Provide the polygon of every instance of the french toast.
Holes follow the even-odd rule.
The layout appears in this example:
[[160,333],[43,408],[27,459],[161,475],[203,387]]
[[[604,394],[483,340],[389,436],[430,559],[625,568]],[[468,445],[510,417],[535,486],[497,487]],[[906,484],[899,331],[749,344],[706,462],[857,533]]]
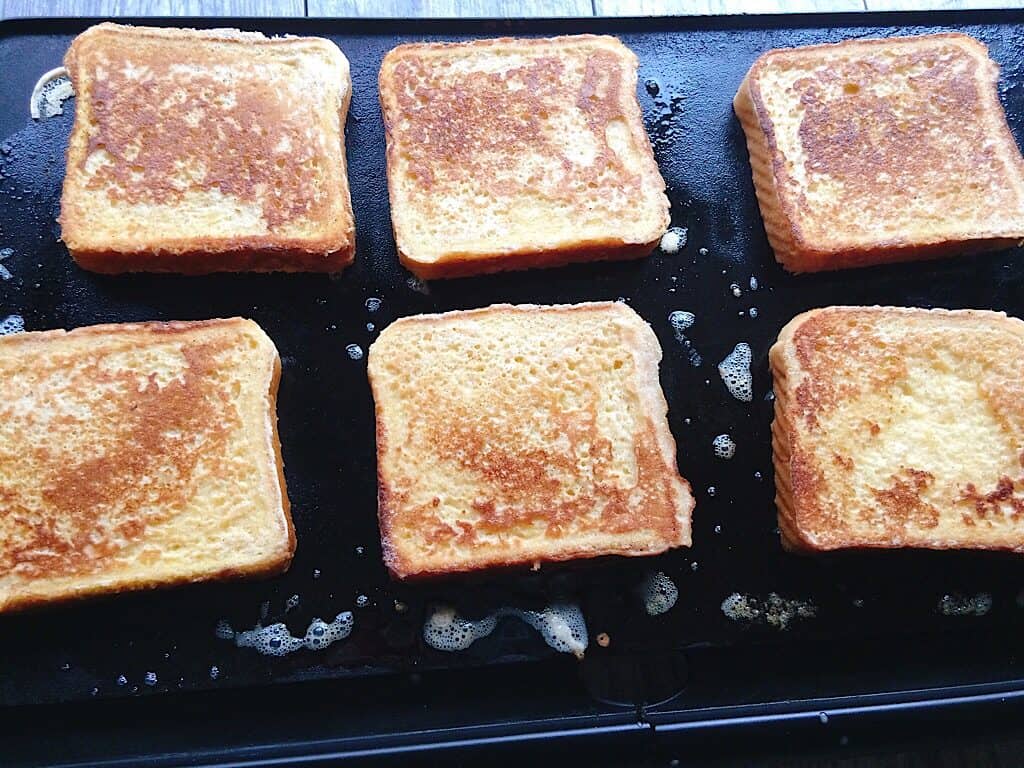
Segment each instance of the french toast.
[[946,33],[915,37],[851,40],[840,43],[769,51],[758,58],[742,82],[733,103],[746,135],[756,191],[769,242],[779,263],[790,272],[810,272],[937,257],[1012,246],[1024,239],[1024,161],[1009,129],[997,91],[999,71],[983,44],[964,34]]
[[0,539],[0,612],[91,595],[198,581],[273,574],[288,568],[295,546],[276,427],[276,396],[281,367],[275,345],[254,322],[238,318],[195,322],[155,322],[24,333],[0,337]]
[[370,347],[368,366],[376,409],[380,529],[386,566],[399,579],[605,555],[649,555],[690,544],[691,492],[676,467],[676,447],[666,419],[667,406],[657,376],[662,351],[651,328],[625,304],[603,302],[572,305],[495,305],[481,309],[403,318],[390,325]]
[[387,170],[394,235],[402,264],[424,280],[480,273],[560,265],[578,261],[636,258],[648,255],[669,226],[669,204],[636,98],[637,57],[615,37],[583,35],[541,39],[496,39],[467,42],[399,45],[385,56],[378,78],[387,142]]
[[1024,322],[997,311],[879,307],[831,307],[802,313],[784,327],[769,354],[776,398],[772,437],[779,526],[786,549],[817,551],[845,548],[917,547],[934,549],[967,548],[1024,551]]
[[332,42],[318,38],[268,38],[252,32],[136,27],[102,23],[76,37],[64,61],[77,96],[59,219],[62,237],[75,261],[85,269],[106,273],[154,271],[194,274],[231,271],[340,271],[354,259],[354,222],[346,173],[344,126],[352,90],[347,59]]

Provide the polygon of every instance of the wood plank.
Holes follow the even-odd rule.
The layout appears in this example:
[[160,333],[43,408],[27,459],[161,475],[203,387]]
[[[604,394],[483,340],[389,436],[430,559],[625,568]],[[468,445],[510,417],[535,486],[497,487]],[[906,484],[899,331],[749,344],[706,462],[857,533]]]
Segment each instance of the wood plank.
[[35,17],[73,17],[77,16],[100,17],[123,16],[220,16],[231,17],[270,16],[301,17],[305,15],[305,0],[50,0],[46,3],[35,0],[0,0],[0,18]]
[[593,15],[593,6],[591,0],[378,0],[371,2],[364,0],[308,0],[308,15],[312,17],[375,17],[386,18],[405,17],[428,18],[457,18],[578,17],[589,17]]
[[867,10],[876,11],[903,10],[970,10],[1003,8],[1010,9],[1024,9],[1024,0],[932,0],[925,4],[911,0],[865,0]]
[[[864,0],[594,0],[595,12],[597,16],[646,16],[791,13],[824,11],[835,12],[864,10]],[[919,0],[918,5],[927,5]]]

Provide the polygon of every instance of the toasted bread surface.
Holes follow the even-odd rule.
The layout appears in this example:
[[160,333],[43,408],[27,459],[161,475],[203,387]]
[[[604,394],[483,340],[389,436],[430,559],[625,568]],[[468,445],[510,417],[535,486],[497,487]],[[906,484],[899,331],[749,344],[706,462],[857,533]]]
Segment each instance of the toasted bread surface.
[[802,313],[785,326],[770,353],[776,399],[772,433],[779,523],[785,547],[799,551],[863,547],[978,548],[1024,551],[1024,322],[999,312],[878,307],[831,307]]
[[387,140],[387,167],[393,227],[401,261],[411,270],[425,279],[562,264],[584,260],[633,258],[648,255],[669,224],[669,205],[636,99],[637,59],[618,39],[605,36],[582,35],[543,39],[493,39],[466,43],[401,45],[386,55],[378,78]]
[[385,560],[394,576],[401,578],[605,555],[647,555],[690,544],[690,518],[693,502],[688,483],[679,476],[674,442],[666,418],[667,407],[657,378],[661,349],[650,327],[630,309],[614,302],[571,305],[496,305],[482,309],[403,318],[387,328],[369,350],[369,373],[376,405],[380,522]]
[[768,51],[755,62],[740,87],[733,104],[746,134],[757,194],[768,237],[779,262],[790,272],[807,272],[934,257],[1014,245],[1024,238],[1024,160],[1008,128],[997,90],[999,71],[983,44],[964,34],[946,33],[916,37],[855,40],[834,44]]
[[195,581],[280,572],[289,565],[295,545],[277,437],[275,404],[280,368],[276,347],[255,323],[238,318],[212,321],[105,325],[0,337],[0,378],[4,383],[0,409],[0,611],[84,596]]
[[346,171],[344,125],[352,89],[348,61],[332,42],[317,38],[274,38],[231,30],[204,30],[134,27],[103,23],[76,37],[64,60],[77,95],[60,215],[61,235],[73,257],[82,267],[100,272],[165,271],[191,273],[223,271],[338,271],[353,260],[354,226]]

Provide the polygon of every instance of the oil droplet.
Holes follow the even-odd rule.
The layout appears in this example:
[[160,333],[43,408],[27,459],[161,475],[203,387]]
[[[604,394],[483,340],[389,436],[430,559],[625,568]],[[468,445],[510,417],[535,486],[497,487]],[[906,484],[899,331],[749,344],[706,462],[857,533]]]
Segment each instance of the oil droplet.
[[147,671],[144,677],[144,681],[147,686],[152,687],[156,685],[158,680],[156,672],[151,671]]
[[828,724],[829,718],[826,712],[820,712],[818,716],[819,721],[823,724]]
[[742,295],[742,291],[739,285],[735,283],[730,284],[730,289],[734,297],[739,297]]
[[721,525],[715,525],[714,529],[714,533],[716,534],[720,534],[722,529]]
[[364,608],[368,606],[370,602],[369,596],[363,594],[359,594],[356,599],[356,603],[357,607]]
[[122,687],[127,685],[128,680],[123,674],[118,676],[116,682],[118,686]]
[[218,666],[214,665],[210,667],[209,674],[210,680],[217,680],[220,674],[220,670],[219,670]]
[[698,251],[699,255],[703,256],[707,256],[709,252],[707,248],[705,247],[701,247]]
[[715,496],[716,492],[716,488],[713,486],[709,486],[707,490],[708,495],[711,496]]
[[751,275],[749,282],[749,287],[752,292],[758,290],[759,284],[757,278]]

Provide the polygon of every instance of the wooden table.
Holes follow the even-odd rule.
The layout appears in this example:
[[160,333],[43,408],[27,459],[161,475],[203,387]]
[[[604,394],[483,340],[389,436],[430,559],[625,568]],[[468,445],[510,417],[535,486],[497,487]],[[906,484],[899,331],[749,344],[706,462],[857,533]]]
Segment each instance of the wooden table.
[[194,16],[388,17],[392,16],[437,17],[612,16],[712,14],[929,9],[971,9],[1001,7],[1024,8],[1024,0],[852,0],[48,0],[0,0],[0,18],[32,16]]
[[[509,17],[678,15],[934,9],[1024,8],[1024,0],[751,0],[49,0],[0,0],[0,19],[37,16],[152,16],[399,17]],[[966,729],[959,724],[937,723],[936,739],[883,752],[851,744],[831,754],[808,757],[765,756],[715,763],[723,767],[754,765],[770,768],[808,768],[819,766],[833,768],[924,768],[928,766],[969,766],[989,768],[1024,765],[1024,726],[1016,733],[985,733],[957,741],[956,734]]]

